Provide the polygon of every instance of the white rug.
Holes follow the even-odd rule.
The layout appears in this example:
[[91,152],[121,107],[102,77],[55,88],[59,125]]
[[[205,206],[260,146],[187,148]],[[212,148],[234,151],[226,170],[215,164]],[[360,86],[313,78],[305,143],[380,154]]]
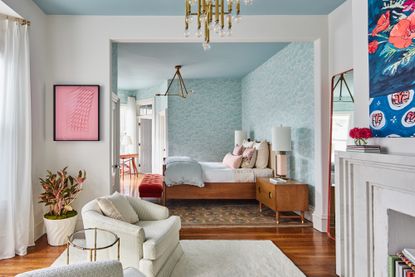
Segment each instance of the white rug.
[[[184,254],[176,266],[171,276],[176,277],[228,277],[232,276],[245,277],[252,277],[256,276],[267,277],[306,277],[271,241],[237,240],[182,240],[181,244],[184,250]],[[78,249],[70,248],[70,257],[71,263],[82,262],[87,260],[86,251],[82,251]],[[57,266],[66,264],[66,252],[65,250],[51,266]]]

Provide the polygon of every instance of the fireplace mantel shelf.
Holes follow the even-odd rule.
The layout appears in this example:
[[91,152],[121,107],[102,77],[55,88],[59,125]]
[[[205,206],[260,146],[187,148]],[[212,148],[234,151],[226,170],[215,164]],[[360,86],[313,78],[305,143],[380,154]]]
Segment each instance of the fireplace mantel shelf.
[[337,274],[342,277],[356,277],[365,276],[370,277],[387,276],[387,257],[392,248],[388,240],[389,236],[388,215],[391,210],[415,217],[415,167],[415,156],[392,154],[381,154],[350,152],[336,152],[336,189],[336,257]]

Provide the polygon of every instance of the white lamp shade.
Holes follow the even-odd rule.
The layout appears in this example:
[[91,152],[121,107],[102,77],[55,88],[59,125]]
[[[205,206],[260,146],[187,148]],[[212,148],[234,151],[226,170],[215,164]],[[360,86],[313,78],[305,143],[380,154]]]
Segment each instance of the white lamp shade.
[[131,145],[133,144],[131,136],[127,135],[124,135],[122,139],[121,144],[125,146]]
[[235,130],[235,146],[238,145],[242,145],[243,141],[247,138],[247,133],[245,131],[239,130]]
[[272,150],[278,152],[291,151],[291,127],[285,127],[282,126],[278,127],[273,127],[272,130]]

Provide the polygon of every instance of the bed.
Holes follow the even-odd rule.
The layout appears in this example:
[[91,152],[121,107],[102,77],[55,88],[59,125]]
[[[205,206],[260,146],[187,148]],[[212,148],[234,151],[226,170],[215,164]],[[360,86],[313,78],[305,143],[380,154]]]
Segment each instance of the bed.
[[[204,186],[201,187],[193,185],[183,184],[168,186],[164,182],[164,189],[163,198],[164,202],[174,199],[256,199],[256,193],[255,189],[256,185],[256,178],[261,177],[272,177],[273,173],[274,163],[269,158],[268,168],[261,169],[257,168],[250,169],[246,168],[231,169],[220,162],[199,162],[202,170],[202,175]],[[166,165],[163,166],[163,174],[165,175],[166,169]],[[269,157],[273,157],[273,153],[270,153]]]

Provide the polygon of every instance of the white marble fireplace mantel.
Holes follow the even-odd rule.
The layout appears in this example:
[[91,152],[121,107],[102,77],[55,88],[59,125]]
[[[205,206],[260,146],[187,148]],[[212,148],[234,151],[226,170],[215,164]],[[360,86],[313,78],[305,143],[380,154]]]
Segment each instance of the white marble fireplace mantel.
[[[336,273],[342,277],[387,277],[387,256],[394,253],[401,246],[391,242],[390,237],[394,235],[392,229],[389,225],[389,215],[395,212],[415,217],[415,156],[345,152],[336,152],[336,189]],[[398,232],[400,237],[400,243],[405,245],[405,230]],[[409,230],[411,234],[408,238],[408,245],[415,242],[413,235],[415,230]],[[412,221],[405,227],[403,222],[403,230],[409,226],[415,226],[415,221]],[[398,225],[392,228],[400,228]]]

